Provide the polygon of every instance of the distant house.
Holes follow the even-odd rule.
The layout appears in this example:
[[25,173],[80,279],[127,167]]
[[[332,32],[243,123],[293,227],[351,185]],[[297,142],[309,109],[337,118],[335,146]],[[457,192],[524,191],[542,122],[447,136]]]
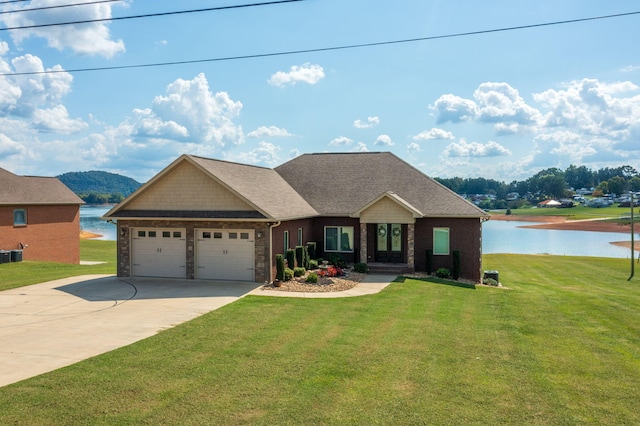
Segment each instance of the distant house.
[[46,177],[19,176],[0,168],[0,250],[12,251],[23,250],[21,259],[79,264],[80,257],[79,250],[79,207],[84,202],[56,178]]
[[554,208],[559,207],[563,204],[561,202],[551,199],[549,200],[545,200],[537,204],[538,207],[545,208]]
[[520,199],[520,194],[517,192],[511,192],[507,194],[506,200],[509,201],[516,201]]
[[343,256],[347,262],[364,262],[370,264],[397,264],[409,271],[425,271],[427,249],[433,250],[433,268],[445,267],[451,269],[454,249],[460,251],[462,262],[461,277],[477,281],[481,279],[481,222],[489,218],[486,213],[391,153],[344,153],[340,154],[305,154],[272,169],[186,155],[181,156],[138,190],[107,213],[103,219],[118,221],[118,275],[237,280],[264,282],[273,279],[276,254],[284,254],[287,249],[315,242],[318,256],[326,259],[335,254]]

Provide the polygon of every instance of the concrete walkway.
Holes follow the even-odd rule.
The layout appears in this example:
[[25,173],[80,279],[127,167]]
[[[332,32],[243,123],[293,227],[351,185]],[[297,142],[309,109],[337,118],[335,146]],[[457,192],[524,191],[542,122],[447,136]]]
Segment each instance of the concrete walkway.
[[260,283],[148,278],[134,278],[120,279],[111,275],[92,275],[62,279],[0,292],[0,387],[48,372],[127,345],[151,336],[164,329],[170,328],[223,306],[249,294],[264,296],[318,298],[352,297],[378,293],[395,279],[396,275],[369,275],[354,288],[342,292],[318,293],[263,291]]

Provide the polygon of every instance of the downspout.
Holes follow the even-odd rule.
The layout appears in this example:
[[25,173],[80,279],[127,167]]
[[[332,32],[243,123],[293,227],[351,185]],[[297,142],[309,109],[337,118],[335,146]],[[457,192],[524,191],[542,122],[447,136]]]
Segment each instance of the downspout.
[[269,282],[273,282],[273,247],[272,249],[273,237],[272,232],[273,228],[277,227],[281,225],[281,221],[279,221],[272,223],[268,223],[269,227]]

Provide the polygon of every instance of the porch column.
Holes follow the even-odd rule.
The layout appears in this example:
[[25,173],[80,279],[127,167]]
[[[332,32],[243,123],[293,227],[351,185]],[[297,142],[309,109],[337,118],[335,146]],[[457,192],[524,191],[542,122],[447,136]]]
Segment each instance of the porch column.
[[407,264],[415,270],[415,223],[411,223],[407,225]]
[[360,255],[360,259],[359,261],[363,263],[368,263],[367,254],[367,224],[365,223],[360,223],[360,249],[359,251]]

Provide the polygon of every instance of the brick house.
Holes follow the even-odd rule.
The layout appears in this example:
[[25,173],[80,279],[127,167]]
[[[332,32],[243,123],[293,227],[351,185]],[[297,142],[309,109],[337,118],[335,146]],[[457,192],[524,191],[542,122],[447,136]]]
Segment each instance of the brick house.
[[57,178],[47,177],[19,176],[0,168],[0,250],[23,250],[21,259],[78,264],[80,260],[79,235],[80,231],[79,206],[85,203]]
[[486,213],[392,154],[382,153],[304,154],[274,169],[240,164],[188,155],[181,156],[125,200],[104,215],[104,219],[117,221],[118,276],[152,276],[203,279],[245,280],[263,282],[272,280],[276,255],[296,246],[315,242],[319,257],[328,258],[333,252],[342,255],[349,262],[402,265],[408,271],[426,270],[426,249],[433,250],[433,268],[452,267],[452,251],[460,250],[462,261],[461,277],[477,281],[481,278],[481,223],[488,217]]

